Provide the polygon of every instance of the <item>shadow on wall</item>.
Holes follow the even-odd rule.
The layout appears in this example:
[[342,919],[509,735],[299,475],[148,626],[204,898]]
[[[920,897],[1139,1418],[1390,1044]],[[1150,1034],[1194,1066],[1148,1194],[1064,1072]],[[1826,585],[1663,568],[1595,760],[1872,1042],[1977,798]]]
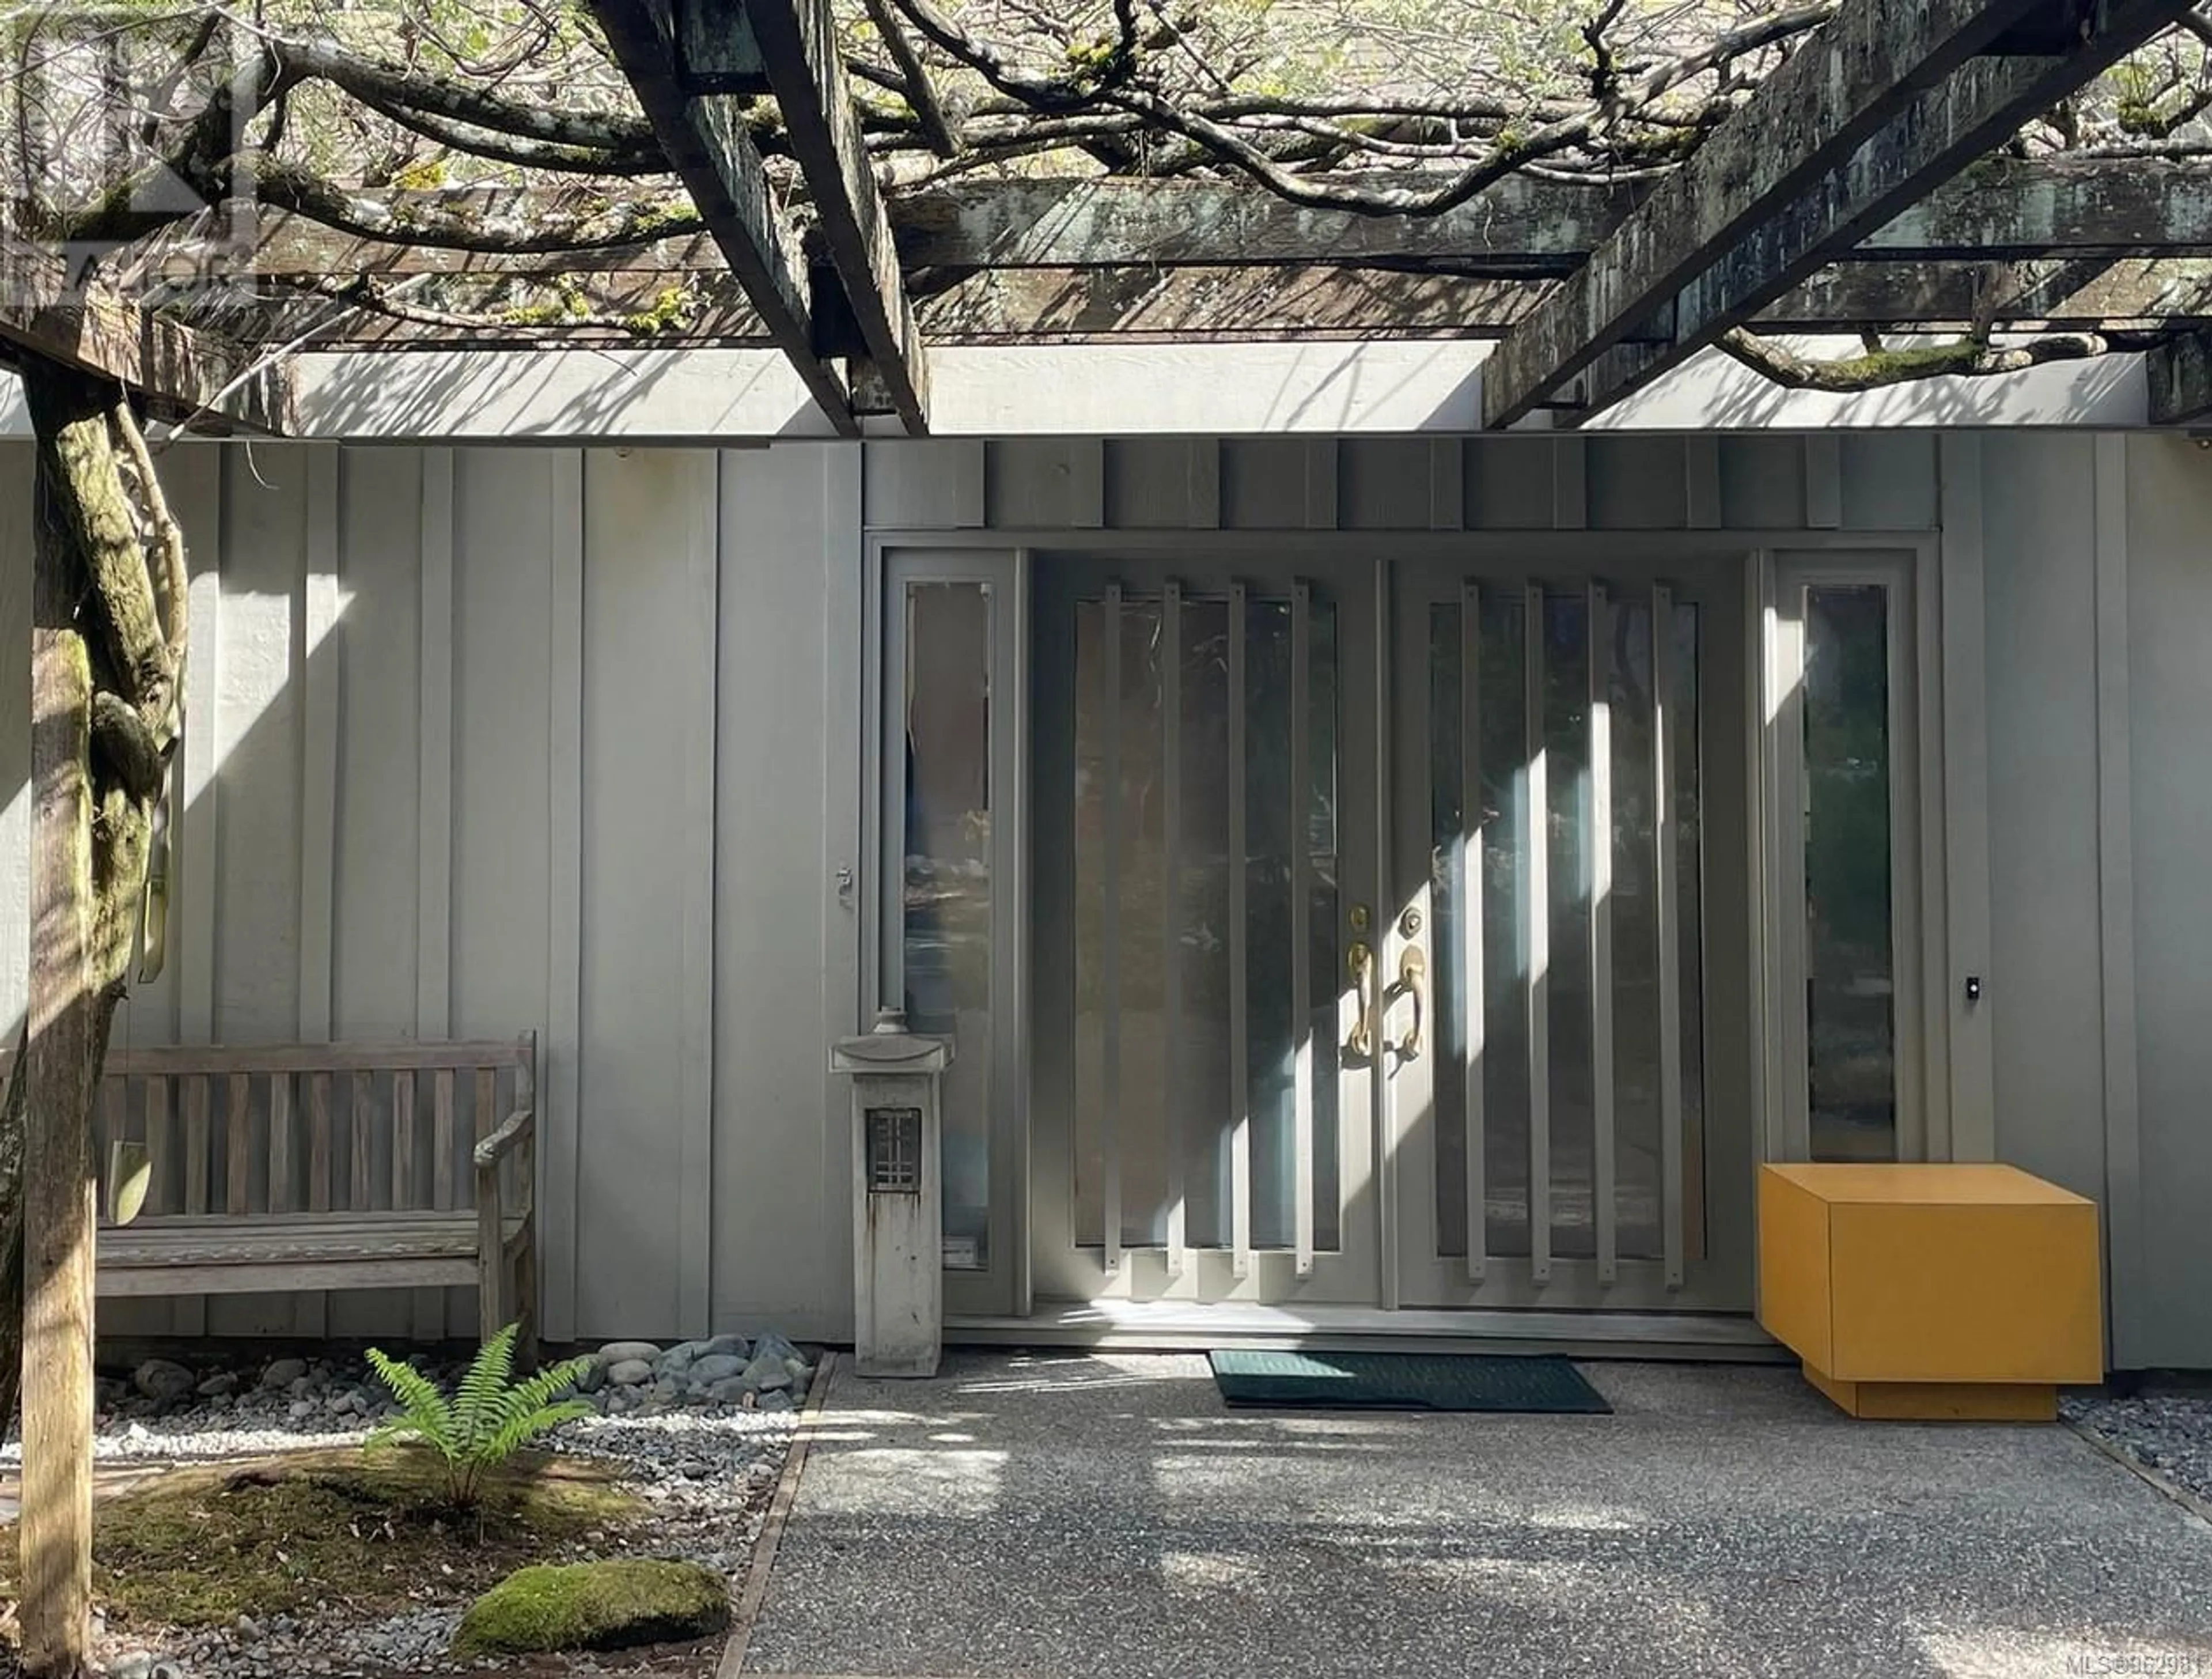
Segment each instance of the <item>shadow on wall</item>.
[[[459,928],[418,952],[419,896],[432,873],[483,874],[503,865],[532,873],[514,854],[533,824],[519,824],[473,869],[459,822],[428,824],[417,803],[427,783],[417,726],[428,611],[450,625],[471,604],[459,576],[443,607],[425,601],[420,556],[422,455],[405,449],[340,452],[333,446],[181,444],[162,457],[166,491],[188,536],[192,642],[186,678],[187,727],[172,781],[166,951],[160,974],[135,987],[116,1015],[112,1046],[513,1036],[544,1025],[544,960],[512,959],[539,976],[535,1000],[472,982],[489,958],[471,959]],[[31,446],[0,439],[0,1026],[11,1042],[25,1016],[28,979],[28,686]],[[404,1293],[103,1301],[105,1335],[473,1335],[471,1292],[428,1289]],[[166,1125],[173,1153],[155,1195],[177,1195],[184,1137],[175,1101],[161,1115],[135,1090],[119,1114],[103,1111],[100,1135],[146,1141],[149,1125]],[[392,1204],[389,1085],[374,1092],[368,1179],[373,1206]],[[257,1084],[247,1125],[252,1208],[267,1207],[267,1087]],[[348,1205],[353,1096],[334,1101],[331,1203]],[[221,1205],[230,1114],[222,1080],[211,1093],[210,1182]],[[454,788],[492,744],[454,708],[451,739]],[[489,906],[500,927],[544,927],[543,872],[533,904],[525,895]],[[294,1098],[292,1158],[305,1168],[304,1091]],[[450,689],[494,685],[452,662]],[[415,1181],[431,1183],[426,1154]]]
[[774,350],[609,350],[428,351],[380,355],[304,354],[295,362],[301,430],[313,435],[389,441],[689,440],[719,437],[821,437],[834,435],[783,356]]
[[[1778,426],[1879,429],[2010,426],[2140,427],[2147,422],[2148,398],[2142,355],[2123,354],[2046,365],[2013,374],[1973,378],[1949,375],[1913,380],[1863,392],[1838,393],[1786,390],[1718,350],[1707,350],[1665,377],[1641,388],[1589,422],[1590,429],[1751,430]],[[1800,355],[1823,359],[1858,355],[1864,348],[1856,338],[1821,335],[1784,338],[1781,342]]]

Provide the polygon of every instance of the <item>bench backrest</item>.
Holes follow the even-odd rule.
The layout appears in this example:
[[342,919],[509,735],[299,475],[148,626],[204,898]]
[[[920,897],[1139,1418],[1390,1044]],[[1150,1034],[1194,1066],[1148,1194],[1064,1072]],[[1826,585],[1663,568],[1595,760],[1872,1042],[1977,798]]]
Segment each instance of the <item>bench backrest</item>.
[[98,1157],[104,1175],[113,1141],[142,1143],[152,1168],[143,1216],[224,1216],[337,1212],[458,1210],[473,1204],[472,1146],[515,1110],[535,1105],[536,1034],[509,1041],[349,1043],[253,1047],[193,1046],[112,1050],[106,1065],[96,1112]]

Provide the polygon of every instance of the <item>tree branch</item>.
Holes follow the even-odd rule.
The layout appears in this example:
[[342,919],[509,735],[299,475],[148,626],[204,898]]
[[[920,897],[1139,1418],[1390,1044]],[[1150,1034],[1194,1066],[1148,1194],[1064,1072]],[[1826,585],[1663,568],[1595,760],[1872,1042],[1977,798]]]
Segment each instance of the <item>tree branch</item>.
[[163,629],[168,648],[173,683],[180,689],[189,632],[189,579],[184,532],[167,504],[145,439],[126,397],[115,406],[112,427],[137,481],[137,493],[161,566],[161,586],[165,608]]
[[1816,28],[1833,15],[1833,5],[1826,0],[1745,23],[1624,83],[1606,100],[1546,120],[1528,137],[1496,140],[1481,158],[1440,184],[1418,188],[1319,181],[1294,171],[1201,106],[1184,107],[1123,73],[1093,83],[1033,76],[1018,69],[928,0],[893,0],[927,39],[999,88],[1041,111],[1059,115],[1106,104],[1188,140],[1287,200],[1376,215],[1436,215],[1465,203],[1497,180],[1529,164],[1593,143],[1608,130],[1682,82],[1735,58]]
[[962,150],[961,142],[946,115],[927,68],[888,0],[865,0],[867,13],[901,73],[904,97],[915,113],[922,134],[939,157],[951,160]]
[[150,802],[161,794],[168,757],[141,714],[118,694],[103,690],[94,692],[92,707],[91,744],[96,767],[104,767],[133,800]]
[[489,338],[556,340],[587,329],[616,330],[641,338],[683,331],[696,311],[696,295],[689,277],[664,288],[650,308],[614,314],[586,306],[580,290],[560,291],[561,301],[480,313],[443,309],[412,302],[366,274],[347,282],[313,277],[287,277],[276,283],[283,287],[362,308],[395,320]]
[[279,39],[274,44],[283,61],[298,72],[331,82],[364,104],[382,111],[395,106],[448,121],[558,147],[621,155],[659,155],[659,149],[647,123],[579,113],[554,105],[523,104],[496,97],[481,88],[363,58],[331,41]]
[[[167,716],[173,702],[176,672],[156,612],[143,544],[124,496],[78,494],[58,499],[54,515],[64,522],[68,538],[81,556],[97,609],[82,631],[102,650],[115,684],[128,703],[146,716]],[[33,412],[42,447],[52,453],[54,471],[70,483],[105,484],[114,479],[112,401],[95,428],[88,414]],[[26,394],[45,388],[40,382],[26,380]],[[93,387],[88,381],[70,388],[72,393]]]
[[464,220],[415,200],[402,200],[397,208],[373,197],[358,197],[293,166],[267,166],[259,181],[262,200],[357,238],[489,253],[546,255],[617,247],[704,233],[707,224],[694,213],[672,210],[671,196],[609,205],[591,214],[558,220],[539,218],[511,226]]
[[581,149],[466,128],[399,104],[379,105],[363,100],[393,122],[441,146],[481,158],[523,168],[615,177],[632,177],[668,173],[668,160],[657,148],[647,152],[621,152]]
[[2016,373],[2046,363],[2095,357],[2123,347],[2113,335],[2085,332],[2051,334],[2015,345],[1994,346],[1966,338],[1948,344],[1909,346],[1832,360],[1816,360],[1797,355],[1775,341],[1737,327],[1722,337],[1719,346],[1737,360],[1784,388],[1836,392],[1857,392],[1936,376],[1983,377]]

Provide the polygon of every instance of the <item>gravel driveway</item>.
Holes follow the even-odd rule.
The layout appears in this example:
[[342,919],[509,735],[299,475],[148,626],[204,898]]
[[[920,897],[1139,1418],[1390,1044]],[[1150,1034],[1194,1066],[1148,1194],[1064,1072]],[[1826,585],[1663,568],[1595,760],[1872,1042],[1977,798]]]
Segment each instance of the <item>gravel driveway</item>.
[[1198,1357],[965,1354],[929,1383],[866,1383],[838,1368],[747,1655],[747,1672],[1064,1679],[1288,1679],[1349,1672],[1405,1679],[1553,1673],[1585,1678],[2065,1679],[2078,1672],[2212,1673],[2212,1528],[2064,1427],[1853,1422],[1784,1368],[1589,1363],[1583,1367],[1616,1408],[1612,1417],[1229,1412]]

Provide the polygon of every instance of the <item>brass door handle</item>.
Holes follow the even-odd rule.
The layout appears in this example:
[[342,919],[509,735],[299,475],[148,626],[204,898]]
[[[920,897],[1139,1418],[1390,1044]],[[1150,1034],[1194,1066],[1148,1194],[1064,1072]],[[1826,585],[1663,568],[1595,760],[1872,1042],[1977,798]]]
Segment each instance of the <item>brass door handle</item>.
[[1413,1006],[1413,1020],[1404,1035],[1393,1047],[1401,1062],[1419,1059],[1425,1025],[1425,957],[1419,946],[1409,946],[1402,952],[1399,977],[1383,991],[1380,1011],[1385,1017],[1398,997],[1409,997]]
[[1353,941],[1347,952],[1347,966],[1358,1009],[1343,1047],[1345,1054],[1360,1059],[1370,1058],[1373,1053],[1373,1017],[1370,1004],[1370,988],[1374,972],[1374,956],[1370,946],[1364,941]]

